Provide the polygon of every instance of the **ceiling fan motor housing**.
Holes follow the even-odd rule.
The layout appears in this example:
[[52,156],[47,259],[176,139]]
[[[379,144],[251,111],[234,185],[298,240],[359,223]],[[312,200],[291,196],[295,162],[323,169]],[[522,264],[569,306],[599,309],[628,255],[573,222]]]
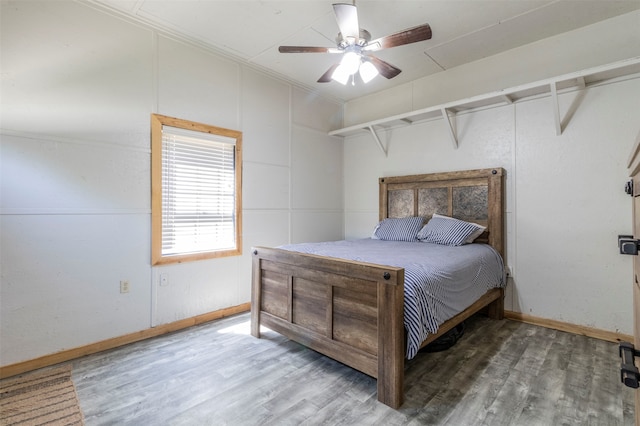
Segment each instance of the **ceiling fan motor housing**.
[[359,45],[357,46],[363,47],[368,44],[371,39],[371,34],[365,29],[359,28],[359,38],[352,43],[349,43],[349,40],[348,40],[342,36],[342,33],[338,33],[337,38],[336,36],[336,41],[338,48],[343,49],[352,44]]

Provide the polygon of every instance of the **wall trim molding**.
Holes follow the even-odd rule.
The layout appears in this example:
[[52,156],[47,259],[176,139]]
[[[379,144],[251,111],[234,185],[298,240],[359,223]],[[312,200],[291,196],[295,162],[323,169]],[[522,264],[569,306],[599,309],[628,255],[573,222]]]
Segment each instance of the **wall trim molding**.
[[633,336],[627,334],[603,330],[595,328],[573,324],[565,322],[533,316],[512,311],[505,310],[504,317],[508,319],[557,330],[594,338],[615,343],[622,341],[633,342]]
[[203,314],[166,324],[161,325],[136,332],[116,337],[79,347],[62,351],[30,360],[0,367],[0,379],[20,374],[41,368],[50,366],[114,348],[187,328],[240,313],[246,312],[250,310],[250,302],[239,305]]
[[0,215],[7,216],[13,215],[14,216],[20,215],[21,216],[41,215],[54,216],[82,216],[93,215],[97,216],[132,215],[151,215],[151,209],[147,208],[130,208],[126,209],[108,208],[60,208],[52,207],[30,208],[19,207],[15,208],[10,207],[8,208],[0,208]]
[[151,147],[146,147],[131,145],[105,140],[78,139],[70,137],[56,135],[48,133],[37,133],[25,131],[0,128],[0,135],[24,139],[27,139],[41,143],[57,144],[58,143],[74,145],[78,145],[95,148],[114,149],[141,153],[150,155],[151,151]]

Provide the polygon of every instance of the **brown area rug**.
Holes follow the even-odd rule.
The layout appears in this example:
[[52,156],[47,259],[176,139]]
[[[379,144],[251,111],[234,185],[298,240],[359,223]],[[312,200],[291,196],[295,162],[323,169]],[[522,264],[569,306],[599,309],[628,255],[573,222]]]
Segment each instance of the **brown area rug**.
[[0,425],[4,426],[15,425],[27,426],[36,425],[83,425],[84,421],[74,385],[71,379],[71,366],[65,366],[27,374],[0,381]]

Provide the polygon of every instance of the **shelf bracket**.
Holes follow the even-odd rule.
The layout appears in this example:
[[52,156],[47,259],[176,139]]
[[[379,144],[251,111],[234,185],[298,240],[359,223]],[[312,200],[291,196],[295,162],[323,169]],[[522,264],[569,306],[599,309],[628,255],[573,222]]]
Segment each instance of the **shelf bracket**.
[[377,133],[373,127],[374,126],[367,126],[367,127],[371,134],[374,139],[385,156],[387,156],[387,149],[382,143]]
[[556,135],[559,136],[562,134],[562,128],[559,107],[559,103],[557,91],[557,82],[550,82],[550,89],[552,97],[552,105],[555,123]]
[[505,101],[505,103],[509,105],[514,103],[513,99],[508,95],[501,95],[501,98]]
[[441,108],[441,112],[446,125],[449,131],[449,134],[455,149],[459,148],[458,147],[458,142],[455,130],[449,116],[449,112],[447,108]]

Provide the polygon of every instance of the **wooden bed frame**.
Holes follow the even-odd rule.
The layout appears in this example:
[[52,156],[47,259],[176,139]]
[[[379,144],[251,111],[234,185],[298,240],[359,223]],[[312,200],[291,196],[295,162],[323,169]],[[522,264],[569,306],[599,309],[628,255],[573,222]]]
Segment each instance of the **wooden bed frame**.
[[[403,402],[404,365],[406,341],[403,319],[404,269],[400,268],[293,252],[274,248],[253,247],[252,272],[251,334],[260,338],[260,326],[263,325],[291,339],[377,379],[378,401],[397,409]],[[489,243],[504,257],[504,169],[488,169],[383,178],[379,179],[380,200],[379,204],[380,220],[388,217],[431,216],[434,212],[486,225],[488,230],[476,241]],[[442,324],[437,334],[430,335],[421,346],[428,344],[485,307],[490,318],[503,319],[503,289],[492,289],[464,311]]]

